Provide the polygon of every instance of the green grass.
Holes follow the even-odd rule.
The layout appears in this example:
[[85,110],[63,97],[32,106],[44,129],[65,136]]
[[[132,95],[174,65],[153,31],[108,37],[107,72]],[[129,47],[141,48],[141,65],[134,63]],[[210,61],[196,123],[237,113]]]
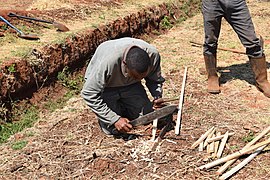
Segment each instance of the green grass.
[[255,138],[255,136],[253,132],[250,132],[247,136],[243,137],[242,141],[243,140],[246,144],[247,143],[251,141]]
[[28,141],[23,140],[21,141],[17,141],[12,144],[12,149],[15,150],[19,150],[25,147],[28,143]]
[[[79,94],[83,84],[83,76],[80,75],[76,76],[72,76],[72,75],[70,71],[66,66],[61,73],[60,71],[57,76],[58,80],[58,84],[59,82],[63,87],[67,89],[67,92],[62,96],[57,99],[53,99],[46,102],[41,108],[43,108],[51,112],[55,111],[56,109],[63,108],[68,100],[75,95]],[[27,110],[17,110],[18,112],[13,115],[12,119],[20,119],[17,121],[15,121],[11,123],[7,123],[7,119],[3,119],[0,121],[4,123],[0,126],[0,144],[6,142],[8,138],[16,133],[21,131],[26,128],[32,127],[35,122],[38,121],[39,117],[39,109],[34,106],[30,106],[32,107],[25,109]],[[14,71],[14,68],[11,67],[10,71]],[[2,112],[2,114],[4,113],[6,112]]]
[[6,141],[10,136],[15,134],[16,133],[21,131],[26,128],[31,127],[33,126],[34,122],[36,122],[38,119],[38,109],[34,107],[30,107],[29,109],[25,110],[26,111],[21,114],[23,114],[20,120],[15,122],[2,124],[0,130],[0,144],[6,142]]

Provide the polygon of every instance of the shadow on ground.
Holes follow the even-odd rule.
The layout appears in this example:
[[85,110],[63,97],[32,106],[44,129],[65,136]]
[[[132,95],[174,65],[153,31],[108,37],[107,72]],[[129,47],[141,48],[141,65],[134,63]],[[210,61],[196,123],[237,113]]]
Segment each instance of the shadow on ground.
[[[243,80],[253,85],[255,84],[255,81],[253,73],[249,62],[248,61],[245,63],[239,64],[235,64],[230,66],[224,67],[218,67],[218,73],[219,71],[221,75],[220,78],[220,83],[223,84],[224,84],[232,80],[239,79],[239,80]],[[267,63],[267,67],[269,70],[270,66],[270,63]]]

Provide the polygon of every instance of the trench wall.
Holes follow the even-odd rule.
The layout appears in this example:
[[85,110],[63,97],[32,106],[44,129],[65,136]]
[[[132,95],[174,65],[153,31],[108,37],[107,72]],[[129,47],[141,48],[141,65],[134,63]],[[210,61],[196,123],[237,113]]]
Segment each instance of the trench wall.
[[53,44],[45,46],[39,50],[33,49],[31,59],[11,59],[0,65],[0,104],[8,99],[16,99],[23,98],[30,95],[35,92],[45,84],[53,81],[56,79],[57,73],[67,66],[73,68],[77,68],[82,67],[95,51],[98,45],[106,40],[124,37],[138,37],[146,33],[150,33],[156,31],[163,31],[167,28],[163,26],[164,21],[165,18],[171,24],[189,17],[199,12],[200,2],[199,0],[182,0],[172,3],[164,3],[157,6],[152,6],[122,18],[117,19],[110,23],[101,26],[95,29],[86,30],[67,39],[62,44]]

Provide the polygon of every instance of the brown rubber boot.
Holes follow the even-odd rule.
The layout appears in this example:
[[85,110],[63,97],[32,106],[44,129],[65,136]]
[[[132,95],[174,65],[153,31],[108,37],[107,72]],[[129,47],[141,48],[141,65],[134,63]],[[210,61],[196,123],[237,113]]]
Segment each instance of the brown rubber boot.
[[256,84],[257,87],[265,96],[270,98],[270,84],[267,80],[267,72],[265,56],[264,54],[263,56],[258,58],[250,57],[249,58],[253,72],[255,76]]
[[205,65],[208,76],[208,85],[207,89],[209,93],[216,94],[220,93],[219,80],[219,78],[216,70],[217,64],[216,55],[204,55]]

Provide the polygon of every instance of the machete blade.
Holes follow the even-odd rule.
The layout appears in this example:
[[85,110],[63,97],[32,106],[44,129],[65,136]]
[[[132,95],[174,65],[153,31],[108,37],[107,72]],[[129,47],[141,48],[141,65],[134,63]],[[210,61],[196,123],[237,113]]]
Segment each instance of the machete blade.
[[151,122],[156,119],[161,118],[170,114],[174,112],[177,108],[177,106],[175,105],[169,105],[167,106],[166,106],[154,111],[142,116],[135,119],[129,122],[132,126],[137,126],[147,124]]

